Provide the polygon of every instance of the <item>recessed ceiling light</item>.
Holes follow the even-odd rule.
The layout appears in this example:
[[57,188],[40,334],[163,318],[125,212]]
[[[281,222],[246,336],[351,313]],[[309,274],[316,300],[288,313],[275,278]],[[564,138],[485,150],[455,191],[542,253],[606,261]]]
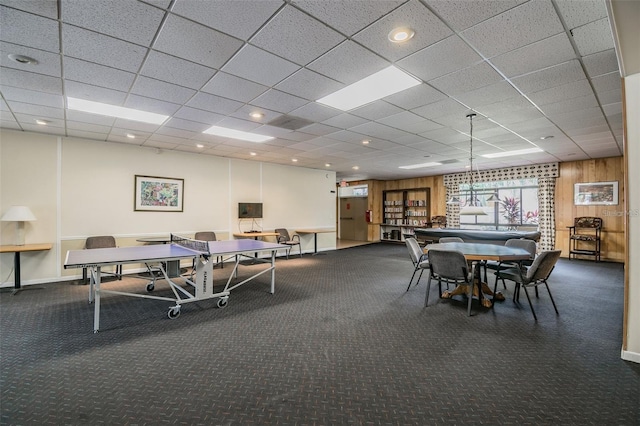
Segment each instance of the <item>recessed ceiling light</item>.
[[228,128],[216,126],[213,126],[208,129],[202,132],[204,133],[219,136],[226,137],[253,142],[264,142],[269,140],[274,139],[273,137]]
[[331,167],[331,164],[329,163],[325,163],[325,167]]
[[162,125],[169,117],[169,116],[123,107],[96,102],[75,98],[67,97],[67,105],[68,109],[81,111],[96,114],[153,124]]
[[359,170],[359,166],[353,166],[352,169],[357,170]]
[[388,34],[388,38],[391,42],[398,43],[406,42],[414,36],[415,32],[411,28],[405,27],[399,27],[394,29]]
[[549,136],[544,136],[539,139],[544,140],[550,139],[555,137],[551,135]]
[[255,152],[250,152],[251,157],[252,156],[256,156],[258,154]]
[[202,144],[196,144],[196,147],[199,148],[204,148],[204,145]]
[[531,148],[527,149],[517,150],[511,151],[507,151],[482,155],[482,157],[489,158],[499,158],[503,157],[521,155],[533,153],[543,152],[543,150],[539,148]]
[[34,65],[38,63],[36,59],[22,55],[14,54],[9,54],[8,56],[10,60],[11,60],[18,63],[28,65]]
[[294,159],[293,157],[292,162],[296,162],[299,160],[295,158]]
[[126,137],[131,139],[135,139],[137,137],[134,134],[128,133],[127,132]]
[[323,104],[345,111],[347,111],[382,98],[404,90],[417,85],[421,84],[421,81],[393,66],[390,66],[361,80],[343,88],[329,95],[317,100],[317,102]]
[[415,169],[420,168],[437,166],[442,165],[442,163],[436,162],[427,162],[429,163],[424,163],[411,165],[403,166],[399,166],[399,168],[404,169]]
[[370,140],[364,140],[363,139],[362,144],[367,145],[370,143]]
[[35,122],[39,125],[47,125],[48,123],[48,121],[40,119],[36,119]]
[[264,114],[259,112],[253,112],[249,115],[253,118],[258,119],[264,117]]

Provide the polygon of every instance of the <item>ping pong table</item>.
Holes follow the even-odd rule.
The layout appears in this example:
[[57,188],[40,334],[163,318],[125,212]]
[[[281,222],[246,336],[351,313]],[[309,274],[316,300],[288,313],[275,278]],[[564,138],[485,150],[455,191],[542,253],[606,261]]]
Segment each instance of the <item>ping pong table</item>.
[[[173,320],[179,316],[182,304],[218,297],[217,307],[221,308],[227,305],[231,291],[265,273],[271,272],[270,294],[275,293],[275,259],[277,250],[288,249],[285,245],[254,240],[202,241],[171,235],[171,244],[80,250],[72,250],[67,252],[64,269],[87,268],[91,271],[89,294],[89,302],[94,304],[94,334],[100,330],[100,303],[102,294],[115,294],[134,297],[169,301],[175,304],[169,308],[168,317]],[[136,263],[156,264],[173,293],[173,297],[134,293],[105,289],[101,288],[101,267]],[[235,265],[222,291],[214,293],[213,284],[213,263],[211,259],[218,256],[235,258]],[[174,277],[175,280],[179,279],[188,286],[181,286],[169,277],[164,266],[168,261],[179,261],[185,259],[196,259],[196,282],[186,277]],[[260,262],[271,264],[268,268],[264,269],[237,283],[231,283],[238,275],[238,268],[242,257],[252,258]],[[270,259],[259,259],[251,253],[271,251]],[[156,277],[152,276],[146,287],[147,293],[151,293],[155,287]]]

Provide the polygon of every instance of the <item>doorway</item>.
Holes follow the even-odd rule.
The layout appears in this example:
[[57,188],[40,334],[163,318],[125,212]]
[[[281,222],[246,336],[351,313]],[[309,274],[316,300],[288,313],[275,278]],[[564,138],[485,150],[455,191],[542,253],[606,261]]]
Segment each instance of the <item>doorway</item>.
[[366,220],[365,214],[367,207],[367,197],[351,197],[349,198],[340,198],[340,208],[339,212],[340,224],[340,229],[339,238],[344,240],[367,241],[368,227]]

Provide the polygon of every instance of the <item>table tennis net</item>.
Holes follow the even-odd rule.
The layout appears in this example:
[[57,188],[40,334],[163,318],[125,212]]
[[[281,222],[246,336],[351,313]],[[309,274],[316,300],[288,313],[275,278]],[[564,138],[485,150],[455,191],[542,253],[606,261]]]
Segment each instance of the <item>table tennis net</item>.
[[188,238],[182,237],[172,234],[171,235],[171,243],[174,243],[186,248],[206,254],[210,254],[208,242],[196,240]]

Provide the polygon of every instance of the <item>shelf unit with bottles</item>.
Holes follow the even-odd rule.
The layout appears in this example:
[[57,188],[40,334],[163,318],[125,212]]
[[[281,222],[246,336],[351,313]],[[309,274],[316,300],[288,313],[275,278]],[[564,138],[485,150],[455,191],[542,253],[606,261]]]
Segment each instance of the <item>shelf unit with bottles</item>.
[[383,222],[381,225],[381,241],[396,242],[404,242],[405,235],[414,235],[414,228],[427,227],[430,221],[430,188],[411,188],[413,189],[393,190],[389,190],[383,191]]

